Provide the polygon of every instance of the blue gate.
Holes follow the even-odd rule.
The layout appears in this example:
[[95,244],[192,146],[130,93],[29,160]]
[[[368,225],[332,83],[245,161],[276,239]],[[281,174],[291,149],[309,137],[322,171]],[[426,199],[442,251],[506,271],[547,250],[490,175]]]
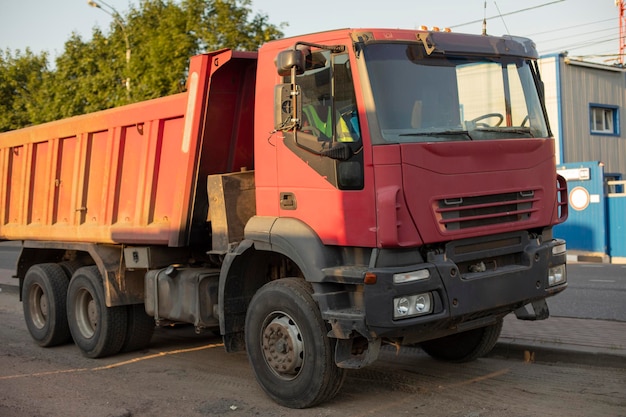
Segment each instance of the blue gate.
[[567,179],[568,189],[569,216],[566,222],[554,227],[554,236],[566,239],[568,251],[577,252],[587,255],[604,257],[608,253],[607,248],[608,237],[606,201],[604,187],[604,171],[603,164],[596,161],[590,162],[568,163],[557,167],[558,172]]
[[608,226],[607,229],[609,232],[609,254],[611,257],[611,262],[618,263],[626,263],[626,181],[607,181],[608,194],[607,201]]

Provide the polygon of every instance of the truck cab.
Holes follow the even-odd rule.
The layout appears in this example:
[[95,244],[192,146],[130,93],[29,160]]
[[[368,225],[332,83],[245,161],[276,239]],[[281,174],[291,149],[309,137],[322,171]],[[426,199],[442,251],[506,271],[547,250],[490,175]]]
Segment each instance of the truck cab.
[[[566,183],[555,172],[554,143],[546,117],[534,43],[525,38],[466,35],[442,32],[366,29],[337,31],[271,42],[259,51],[255,115],[255,147],[256,215],[247,223],[245,235],[249,245],[242,253],[267,251],[289,260],[291,274],[304,277],[310,284],[332,342],[334,360],[340,368],[360,368],[375,360],[383,340],[404,344],[419,344],[437,359],[464,361],[483,355],[495,345],[505,315],[513,311],[521,319],[543,319],[549,317],[545,298],[566,289],[565,242],[553,237],[552,226],[567,219]],[[280,328],[288,336],[294,330],[270,319],[254,325]],[[263,355],[248,348],[250,357],[262,360]]]

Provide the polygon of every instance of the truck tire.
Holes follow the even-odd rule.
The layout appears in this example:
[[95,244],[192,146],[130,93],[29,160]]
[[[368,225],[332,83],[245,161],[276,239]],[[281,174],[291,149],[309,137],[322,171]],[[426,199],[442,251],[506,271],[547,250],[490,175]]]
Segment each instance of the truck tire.
[[81,267],[84,266],[84,265],[77,261],[63,261],[58,264],[65,272],[68,278],[68,282],[76,271]]
[[107,307],[105,303],[104,290],[101,276],[96,266],[89,266],[78,269],[74,274],[69,285],[67,303],[67,314],[70,330],[75,343],[86,357],[93,358],[104,357],[118,353],[124,344],[127,327],[127,306]]
[[144,349],[148,346],[154,332],[155,324],[154,318],[148,315],[145,311],[144,304],[127,305],[127,311],[128,319],[125,340],[120,352],[127,352]]
[[63,270],[57,264],[47,263],[32,266],[26,273],[22,288],[23,311],[27,327],[32,337],[40,346],[49,347],[67,343],[72,340],[68,324],[66,309],[66,299],[69,280]]
[[503,320],[499,318],[496,324],[459,333],[421,343],[421,348],[429,355],[435,359],[448,362],[459,363],[472,361],[489,353],[495,345],[501,332],[503,324]]
[[335,344],[327,335],[328,329],[312,296],[312,288],[304,280],[295,278],[287,278],[267,283],[253,296],[247,312],[245,327],[245,337],[247,353],[258,382],[266,393],[276,402],[289,408],[303,408],[310,407],[330,399],[339,391],[345,377],[345,371],[337,367],[334,360],[334,350]]

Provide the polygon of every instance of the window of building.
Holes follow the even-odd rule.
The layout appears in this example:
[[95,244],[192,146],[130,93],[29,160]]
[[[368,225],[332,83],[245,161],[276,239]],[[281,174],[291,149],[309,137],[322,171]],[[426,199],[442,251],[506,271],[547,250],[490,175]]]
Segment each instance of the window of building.
[[619,108],[615,106],[595,104],[590,104],[590,130],[592,134],[603,135],[610,135],[617,136],[620,134],[619,129],[619,116],[618,112]]

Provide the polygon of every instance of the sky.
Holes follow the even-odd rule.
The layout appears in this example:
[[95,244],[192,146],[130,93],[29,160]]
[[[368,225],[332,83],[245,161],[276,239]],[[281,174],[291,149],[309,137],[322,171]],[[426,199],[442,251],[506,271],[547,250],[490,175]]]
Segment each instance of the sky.
[[[276,25],[287,23],[282,29],[286,37],[338,28],[365,28],[370,27],[415,29],[421,26],[450,27],[454,32],[481,33],[483,15],[487,16],[487,32],[493,35],[509,34],[529,37],[535,41],[541,56],[567,51],[569,56],[610,65],[616,63],[616,55],[619,51],[619,13],[614,0],[478,0],[386,0],[382,1],[366,0],[352,1],[330,0],[297,1],[273,0],[252,0],[252,12],[266,14],[269,22]],[[28,48],[37,53],[47,51],[52,59],[62,53],[65,42],[74,31],[86,40],[91,38],[92,29],[97,26],[107,33],[113,18],[101,10],[89,6],[86,0],[0,0],[0,50],[24,50]],[[130,5],[139,5],[139,0],[105,0],[124,16]]]

